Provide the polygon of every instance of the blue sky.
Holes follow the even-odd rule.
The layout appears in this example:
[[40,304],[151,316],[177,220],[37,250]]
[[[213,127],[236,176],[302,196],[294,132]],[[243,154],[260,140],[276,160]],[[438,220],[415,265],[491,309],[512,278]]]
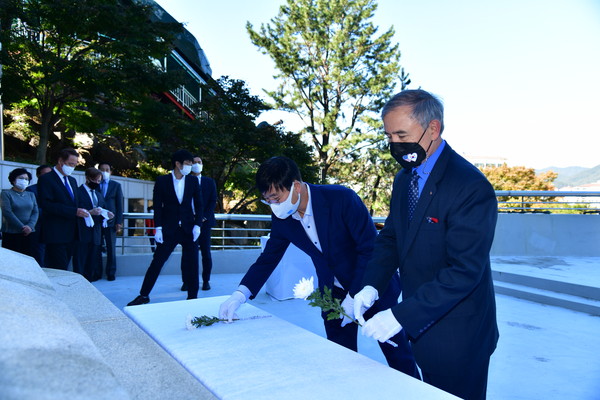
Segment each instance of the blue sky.
[[[522,165],[533,168],[578,166],[592,167],[600,164],[600,129],[597,117],[600,113],[600,0],[595,0],[379,0],[374,22],[383,32],[393,25],[402,54],[401,63],[412,79],[411,88],[422,88],[440,96],[445,104],[445,130],[443,136],[455,150],[468,156],[505,157],[509,165]],[[195,35],[210,61],[214,79],[224,75],[245,80],[252,93],[264,97],[262,88],[275,88],[273,62],[252,45],[245,30],[247,20],[257,28],[275,16],[284,0],[157,0],[161,6]],[[258,119],[273,122],[283,117],[281,113],[270,112]],[[287,128],[293,130],[296,125],[293,118],[284,118]]]

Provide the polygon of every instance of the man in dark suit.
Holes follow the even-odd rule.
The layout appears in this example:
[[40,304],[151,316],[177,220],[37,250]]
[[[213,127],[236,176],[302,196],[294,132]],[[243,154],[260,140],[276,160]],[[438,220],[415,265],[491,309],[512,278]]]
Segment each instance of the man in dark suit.
[[[287,157],[274,157],[261,164],[256,175],[257,187],[273,212],[270,237],[262,253],[243,278],[237,291],[220,306],[219,317],[231,321],[237,308],[248,299],[253,299],[279,263],[291,242],[311,257],[315,267],[320,289],[327,287],[332,290],[333,297],[340,301],[345,311],[351,318],[328,320],[326,313],[322,313],[327,339],[357,352],[357,324],[353,323],[353,296],[361,287],[364,269],[373,249],[374,240],[377,234],[374,224],[364,204],[354,191],[339,185],[315,185],[304,183],[296,164]],[[409,375],[420,378],[406,336],[402,332],[391,339],[399,346],[394,348],[390,343],[381,343],[380,347],[390,366]],[[371,313],[388,308],[396,304],[400,293],[400,283],[398,278],[391,280]]]
[[[102,162],[97,166],[102,174],[102,181],[100,184],[100,191],[105,199],[106,208],[114,214],[114,218],[108,221],[105,227],[102,228],[102,242],[106,247],[106,260],[105,273],[108,281],[114,281],[116,272],[116,235],[121,231],[123,222],[123,205],[124,199],[121,184],[111,179],[112,171],[112,166],[106,162]],[[100,270],[102,277],[102,264]]]
[[41,217],[41,242],[46,244],[45,267],[66,270],[72,257],[74,244],[78,238],[78,229],[77,222],[78,218],[84,218],[89,216],[87,210],[78,207],[78,199],[77,182],[71,175],[77,165],[79,156],[75,149],[63,149],[60,153],[56,165],[51,172],[41,176],[38,181],[38,195],[42,212]]
[[375,248],[364,277],[364,287],[355,297],[355,314],[361,322],[363,311],[369,307],[399,270],[403,287],[402,300],[399,304],[378,313],[364,324],[362,333],[383,342],[396,333],[405,331],[411,341],[417,363],[421,369],[424,381],[464,399],[485,399],[489,361],[499,338],[489,255],[494,235],[497,216],[497,202],[493,188],[482,173],[450,148],[441,137],[443,129],[443,105],[436,97],[423,90],[406,90],[394,96],[383,108],[382,117],[392,156],[404,167],[395,177],[389,215],[375,243]]
[[[40,215],[36,224],[35,229],[30,235],[31,247],[31,253],[41,267],[44,268],[45,244],[40,242],[41,219]],[[38,181],[41,176],[47,173],[52,172],[52,168],[49,166],[44,164],[37,167],[36,170],[36,177]],[[33,192],[39,205],[39,199],[38,194],[37,183],[32,185],[28,186],[26,190],[31,192]],[[40,210],[39,210],[41,215],[41,209]]]
[[201,232],[202,216],[200,212],[194,214],[194,210],[202,210],[203,206],[197,177],[189,176],[194,157],[188,151],[180,150],[173,154],[172,159],[173,170],[171,174],[162,176],[156,179],[153,194],[154,218],[156,231],[155,236],[157,248],[153,255],[153,259],[146,273],[139,295],[127,305],[132,306],[150,302],[149,295],[157,279],[164,264],[168,259],[177,244],[182,244],[182,267],[185,281],[188,285],[188,299],[196,299],[199,287],[198,266],[198,248],[197,241]]
[[[91,282],[99,280],[102,276],[101,253],[101,237],[102,227],[105,219],[102,215],[102,210],[106,208],[105,201],[98,187],[102,177],[101,172],[95,168],[87,168],[85,174],[86,182],[78,188],[79,207],[88,210],[90,217],[78,220],[79,235],[79,239],[75,248],[75,253],[73,259],[73,271],[82,274],[85,278]],[[111,211],[106,216],[111,219],[114,215]]]
[[[194,156],[191,175],[197,176],[200,186],[203,204],[201,233],[198,241],[202,258],[202,290],[210,290],[210,284],[209,284],[212,268],[211,243],[211,228],[216,225],[216,221],[214,213],[216,205],[216,200],[217,194],[215,181],[209,177],[202,176],[203,164],[202,159],[198,156]],[[183,291],[187,290],[187,285],[184,280],[181,290]]]

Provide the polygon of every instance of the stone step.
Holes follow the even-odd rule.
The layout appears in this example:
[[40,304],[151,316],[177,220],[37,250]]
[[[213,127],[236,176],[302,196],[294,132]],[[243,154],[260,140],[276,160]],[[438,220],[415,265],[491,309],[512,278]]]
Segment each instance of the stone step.
[[600,301],[600,288],[581,284],[566,282],[527,275],[498,271],[492,271],[493,281],[497,281],[516,284],[544,290],[548,290],[553,292],[562,293],[578,297],[588,298],[593,300]]
[[524,285],[500,281],[494,281],[495,290],[497,294],[502,294],[526,300],[548,305],[560,307],[589,314],[595,316],[600,316],[600,301],[584,297],[542,289]]

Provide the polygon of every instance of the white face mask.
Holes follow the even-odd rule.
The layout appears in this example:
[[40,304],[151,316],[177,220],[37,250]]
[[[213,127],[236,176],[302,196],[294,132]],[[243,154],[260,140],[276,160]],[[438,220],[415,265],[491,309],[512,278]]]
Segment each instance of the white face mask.
[[70,176],[75,169],[74,167],[69,166],[65,164],[63,164],[62,167],[62,171],[64,175],[69,176]]
[[201,173],[203,169],[203,164],[195,163],[192,166],[192,172],[195,173]]
[[281,203],[270,204],[271,209],[273,213],[276,217],[281,219],[285,219],[296,212],[300,203],[301,196],[299,192],[297,202],[293,204],[292,201],[294,185],[293,183],[289,194],[285,201]]
[[110,172],[102,171],[103,180],[106,181],[110,180],[111,173]]
[[183,165],[180,171],[184,176],[188,175],[191,171],[192,167],[191,165]]
[[15,187],[16,187],[21,190],[25,190],[28,186],[29,185],[29,181],[28,179],[24,179],[20,178],[15,180]]

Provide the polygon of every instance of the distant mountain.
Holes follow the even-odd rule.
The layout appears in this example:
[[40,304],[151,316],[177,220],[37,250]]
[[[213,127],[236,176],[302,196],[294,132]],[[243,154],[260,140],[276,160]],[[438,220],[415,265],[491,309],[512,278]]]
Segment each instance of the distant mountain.
[[563,187],[579,186],[581,185],[593,183],[600,181],[600,164],[592,168],[576,167],[567,167],[563,168],[555,167],[550,167],[538,170],[536,170],[536,173],[542,173],[548,171],[552,171],[558,173],[558,177],[554,182],[556,188],[559,189]]

